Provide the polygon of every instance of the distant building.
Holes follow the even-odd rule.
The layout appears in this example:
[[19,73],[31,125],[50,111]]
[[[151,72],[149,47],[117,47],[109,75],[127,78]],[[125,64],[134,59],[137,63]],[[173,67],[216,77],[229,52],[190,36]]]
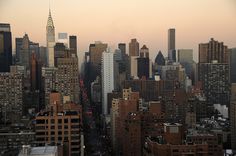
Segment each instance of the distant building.
[[112,52],[106,51],[102,53],[102,71],[101,69],[102,77],[102,113],[105,115],[109,114],[108,113],[108,109],[107,96],[109,95],[106,95],[114,90],[114,54]]
[[71,101],[72,101],[77,104],[78,104],[80,100],[79,93],[79,75],[78,58],[76,57],[67,57],[63,58],[58,58],[57,62],[58,64],[57,76],[58,84],[57,83],[58,88],[57,92],[61,93],[62,97],[65,96],[69,96]]
[[165,60],[163,55],[161,51],[159,51],[155,59],[155,63],[160,66],[165,65]]
[[168,57],[169,61],[176,62],[176,54],[175,39],[175,30],[176,29],[172,28],[168,30]]
[[230,59],[230,82],[232,83],[236,83],[236,48],[232,48],[231,50],[230,48],[230,52],[229,54],[230,56],[229,55]]
[[43,46],[40,46],[39,49],[39,59],[41,62],[43,67],[46,67],[47,65],[47,48]]
[[60,32],[62,33],[58,33],[58,42],[61,43],[63,43],[68,49],[68,34],[64,32]]
[[124,57],[126,54],[126,44],[124,43],[120,43],[119,42],[118,47],[121,51],[123,59],[124,59]]
[[134,78],[132,79],[137,79],[138,77],[138,63],[137,59],[140,57],[136,56],[131,56],[129,57],[130,59],[130,77]]
[[108,46],[107,44],[100,42],[96,41],[98,42],[95,42],[95,44],[90,44],[89,49],[89,61],[90,65],[89,68],[90,72],[89,75],[89,79],[91,82],[95,80],[97,76],[101,76],[101,63],[102,53],[107,50]]
[[56,68],[58,65],[58,58],[62,58],[67,57],[65,56],[69,54],[68,53],[66,49],[66,47],[64,43],[59,43],[59,42],[55,44],[54,49],[54,63]]
[[51,10],[49,10],[49,14],[47,23],[46,28],[46,34],[47,48],[47,52],[48,66],[50,67],[54,67],[54,52],[55,36],[55,26],[54,28],[53,20],[51,14]]
[[228,63],[228,48],[223,42],[219,42],[211,38],[212,39],[208,42],[210,43],[203,43],[199,44],[199,63],[210,63],[214,60],[216,60],[220,63]]
[[58,90],[58,85],[57,87],[58,82],[57,73],[58,69],[54,67],[43,67],[42,70],[43,87],[44,97],[44,107],[48,106],[49,104],[49,96],[52,91],[54,91]]
[[12,39],[10,27],[10,24],[0,23],[0,72],[10,72],[10,67],[12,64]]
[[71,46],[69,46],[71,54],[77,56],[77,36],[69,36],[69,45]]
[[138,43],[137,39],[131,39],[131,42],[129,44],[129,54],[130,58],[132,56],[139,56],[139,41]]
[[185,69],[186,73],[189,78],[193,79],[194,75],[193,70],[193,50],[191,49],[179,49],[178,52],[178,61]]

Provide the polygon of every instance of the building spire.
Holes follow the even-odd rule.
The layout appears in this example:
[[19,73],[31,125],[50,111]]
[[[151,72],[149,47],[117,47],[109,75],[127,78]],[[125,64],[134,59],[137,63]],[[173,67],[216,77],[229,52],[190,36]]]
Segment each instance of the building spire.
[[49,14],[47,23],[47,27],[53,27],[54,29],[53,19],[52,18],[50,4],[50,0],[49,2]]

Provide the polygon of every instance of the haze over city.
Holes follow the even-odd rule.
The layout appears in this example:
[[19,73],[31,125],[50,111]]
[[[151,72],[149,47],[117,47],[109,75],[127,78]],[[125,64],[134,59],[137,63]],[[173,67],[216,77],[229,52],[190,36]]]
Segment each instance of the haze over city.
[[[84,52],[88,50],[89,44],[99,40],[109,44],[112,49],[117,48],[117,43],[122,42],[128,43],[131,38],[137,38],[141,44],[146,44],[150,50],[150,55],[153,60],[157,53],[160,49],[167,56],[167,30],[172,27],[176,29],[176,48],[190,48],[194,49],[194,59],[197,60],[198,44],[201,42],[206,42],[212,37],[220,41],[224,41],[229,47],[236,45],[236,2],[233,0],[180,0],[176,1],[170,0],[118,0],[114,1],[108,0],[72,0],[68,1],[62,0],[50,1],[46,0],[42,1],[22,0],[0,0],[0,8],[1,12],[0,17],[1,22],[11,23],[12,38],[24,36],[24,32],[28,34],[30,39],[38,42],[42,45],[46,45],[45,30],[49,7],[49,2],[52,10],[52,15],[56,29],[56,33],[61,32],[66,32],[69,34],[78,36],[79,56],[83,56]],[[13,45],[13,52],[15,48]]]

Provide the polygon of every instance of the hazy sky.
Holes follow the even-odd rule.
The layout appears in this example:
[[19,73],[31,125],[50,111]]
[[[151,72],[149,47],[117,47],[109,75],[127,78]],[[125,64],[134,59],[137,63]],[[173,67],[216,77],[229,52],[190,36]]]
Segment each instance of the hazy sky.
[[[83,53],[88,50],[89,44],[99,40],[109,44],[112,48],[116,48],[118,42],[123,42],[128,43],[131,38],[137,38],[141,46],[146,43],[153,58],[160,49],[166,55],[167,47],[167,32],[168,28],[176,28],[176,49],[186,48],[190,48],[194,49],[194,56],[197,57],[198,48],[198,44],[202,42],[208,42],[211,37],[223,42],[230,47],[236,47],[236,0],[51,0],[50,4],[56,32],[66,32],[70,35],[77,35],[79,51]],[[30,40],[45,45],[46,39],[46,28],[49,6],[49,0],[0,0],[0,22],[6,22],[11,24],[13,40],[17,37],[22,37],[26,31],[29,36]]]

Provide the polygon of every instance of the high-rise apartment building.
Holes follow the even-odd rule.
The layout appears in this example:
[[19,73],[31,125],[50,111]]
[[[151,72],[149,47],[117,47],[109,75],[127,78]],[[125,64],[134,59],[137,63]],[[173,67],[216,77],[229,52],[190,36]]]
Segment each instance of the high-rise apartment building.
[[102,67],[101,71],[102,79],[102,113],[105,115],[109,114],[108,113],[108,101],[107,103],[108,96],[107,94],[112,92],[114,89],[114,55],[113,53],[109,51],[106,51],[102,53]]
[[42,77],[43,83],[42,81],[44,96],[44,104],[46,108],[49,104],[49,96],[52,91],[54,91],[58,90],[58,86],[57,83],[58,85],[57,73],[58,69],[54,67],[43,67],[42,70]]
[[0,23],[0,72],[10,72],[10,67],[12,64],[12,39],[10,27],[10,24]]
[[170,28],[168,31],[168,57],[169,61],[176,62],[176,54],[175,39],[175,30],[174,28]]
[[6,119],[12,122],[17,121],[21,118],[23,110],[23,75],[21,72],[15,71],[12,71],[8,72],[0,73],[0,105],[1,113],[2,115],[6,115]]
[[202,83],[203,87],[203,91],[206,97],[208,105],[211,106],[213,106],[213,104],[220,104],[229,105],[230,90],[229,81],[229,65],[226,63],[219,63],[216,61],[211,62],[213,63],[201,63],[200,69],[201,73],[200,76],[200,80]]
[[73,55],[77,56],[77,36],[69,36],[69,45],[71,46],[69,46],[71,54],[75,54]]
[[219,42],[211,38],[211,40],[207,43],[203,43],[199,44],[199,63],[210,63],[215,60],[217,60],[219,64],[220,63],[228,63],[228,48],[223,42]]
[[132,56],[139,56],[139,41],[138,43],[137,39],[131,39],[131,42],[129,44],[129,54],[130,58]]
[[57,64],[58,72],[57,70],[58,89],[57,91],[63,96],[61,97],[68,96],[69,96],[70,100],[77,104],[78,102],[79,104],[79,73],[78,62],[78,58],[76,57],[67,57],[63,58],[58,58],[58,62],[57,60],[58,66]]
[[47,48],[47,52],[48,66],[50,67],[54,67],[54,53],[55,37],[55,28],[53,22],[53,20],[51,14],[51,10],[49,10],[49,14],[47,23],[46,28],[46,34]]
[[45,144],[57,145],[61,145],[65,146],[65,149],[68,149],[67,154],[69,156],[71,156],[80,155],[81,149],[81,136],[80,130],[81,124],[81,109],[79,105],[72,103],[66,103],[62,104],[60,101],[61,98],[59,93],[55,92],[54,92],[50,94],[50,102],[49,109],[43,112],[38,113],[35,120],[36,122],[35,128],[36,134],[36,144],[39,146],[45,146]]

